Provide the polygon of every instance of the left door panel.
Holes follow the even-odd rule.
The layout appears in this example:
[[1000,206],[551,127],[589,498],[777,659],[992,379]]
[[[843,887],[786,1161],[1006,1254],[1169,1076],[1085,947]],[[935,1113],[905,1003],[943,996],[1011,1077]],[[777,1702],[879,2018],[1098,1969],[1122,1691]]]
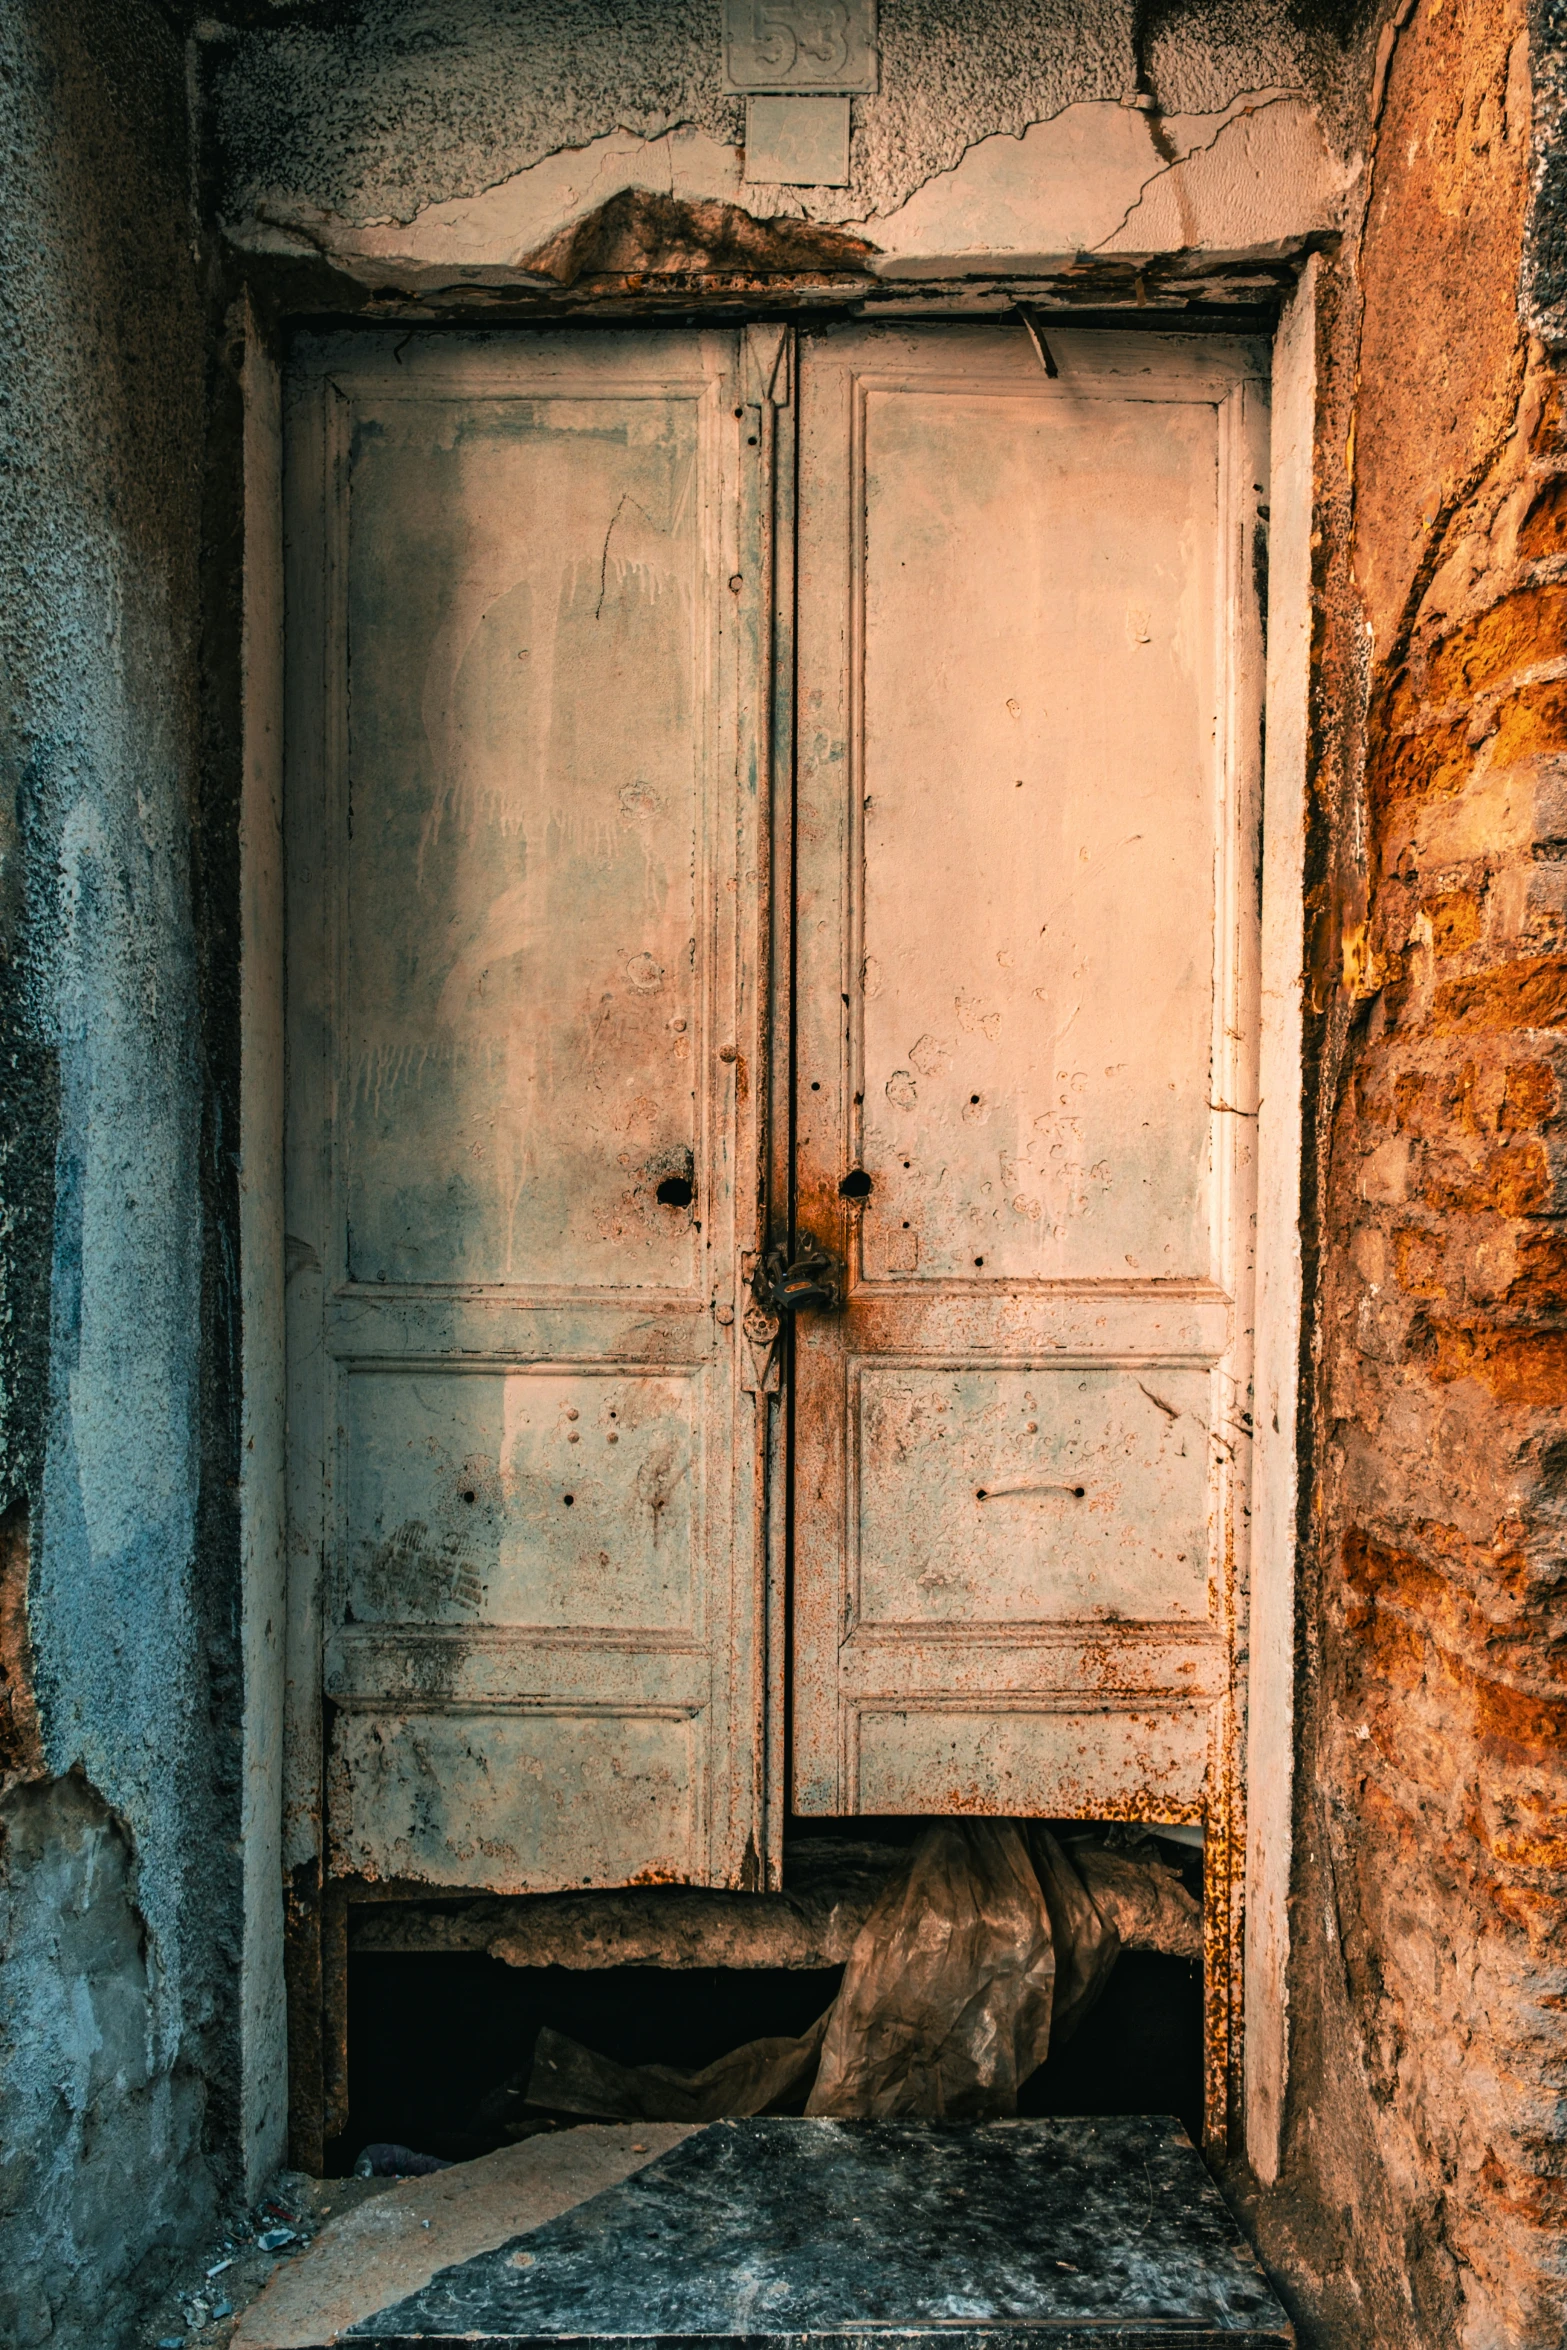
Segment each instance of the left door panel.
[[320,1878],[515,1892],[643,1880],[742,1883],[761,1841],[754,1756],[762,1750],[757,1451],[735,1346],[740,1253],[757,1245],[759,1143],[740,1073],[758,1066],[755,717],[766,705],[752,545],[765,486],[744,417],[743,335],[661,332],[321,339],[299,353],[289,409],[289,726],[290,1862]]

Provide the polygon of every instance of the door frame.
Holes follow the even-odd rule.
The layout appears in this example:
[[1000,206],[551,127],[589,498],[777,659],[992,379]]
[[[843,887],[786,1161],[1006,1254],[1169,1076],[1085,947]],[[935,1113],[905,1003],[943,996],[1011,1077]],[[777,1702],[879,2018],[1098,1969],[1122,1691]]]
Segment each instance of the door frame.
[[[1296,1647],[1294,1581],[1301,1503],[1303,989],[1317,262],[1309,258],[1277,324],[1273,345],[1263,858],[1257,1281],[1243,1948],[1235,1951],[1245,2010],[1210,2053],[1209,2078],[1229,2087],[1219,2111],[1210,2096],[1210,2135],[1220,2139],[1243,2118],[1246,2154],[1265,2185],[1278,2174],[1289,2048],[1288,1977]],[[259,2184],[283,2157],[286,2077],[295,2077],[293,2159],[320,2162],[322,2097],[297,2092],[334,2065],[321,2034],[320,1973],[314,1997],[285,1994],[284,1912],[299,1916],[301,1855],[285,1848],[282,1789],[287,1585],[283,1376],[283,547],[280,359],[246,297],[232,320],[243,345],[240,897],[240,1251],[242,1779],[241,2128],[246,2176]],[[774,492],[762,561],[776,676],[762,787],[769,788],[772,969],[792,971],[792,774],[794,741],[792,539],[774,521],[793,507],[795,426],[785,336],[757,404]],[[777,1861],[788,1734],[782,1674],[786,1606],[787,1510],[774,1506],[766,1515],[768,1860]],[[774,1203],[787,1198],[791,1069],[777,1053],[764,1078],[772,1111],[767,1187]],[[758,1415],[771,1493],[778,1496],[785,1430],[778,1410]],[[941,298],[884,306],[886,316],[975,315],[969,303]],[[346,1963],[345,1921],[322,1920],[327,1972]],[[734,320],[732,300],[692,293],[690,312]],[[1178,316],[1126,311],[1115,322],[1177,325]],[[1019,285],[1019,297],[1050,300],[1049,288]],[[624,326],[653,323],[627,303]]]

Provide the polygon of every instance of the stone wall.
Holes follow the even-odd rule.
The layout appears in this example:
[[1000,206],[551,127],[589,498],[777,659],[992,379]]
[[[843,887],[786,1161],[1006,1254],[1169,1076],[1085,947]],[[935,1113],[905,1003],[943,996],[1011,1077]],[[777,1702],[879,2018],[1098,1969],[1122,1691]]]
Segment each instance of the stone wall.
[[192,236],[184,42],[145,0],[33,0],[0,14],[0,963],[0,1971],[0,2342],[109,2345],[123,2339],[137,2291],[207,2225],[225,2154],[234,1825],[233,1552],[221,1539],[229,1451],[221,1404],[223,1152],[202,983],[204,956],[225,946],[196,818],[201,788],[200,584],[206,314]]
[[1303,1721],[1294,1912],[1294,2044],[1284,2185],[1256,2210],[1266,2252],[1287,2274],[1313,2340],[1493,2348],[1558,2340],[1566,2301],[1563,1864],[1567,1277],[1563,1137],[1567,1103],[1567,438],[1548,352],[1519,325],[1519,282],[1531,181],[1529,30],[1520,0],[1417,0],[1390,24],[1364,208],[1333,275],[1324,315],[1314,773],[1319,859],[1312,899],[1316,1033],[1315,1397],[1302,1594]]

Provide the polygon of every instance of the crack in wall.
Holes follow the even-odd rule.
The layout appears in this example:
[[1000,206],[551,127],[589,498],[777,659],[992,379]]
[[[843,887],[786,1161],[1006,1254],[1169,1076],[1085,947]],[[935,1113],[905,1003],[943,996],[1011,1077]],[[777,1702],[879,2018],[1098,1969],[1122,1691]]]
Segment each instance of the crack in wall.
[[[1259,103],[1237,102],[1236,110],[1227,116],[1210,138],[1178,155],[1143,182],[1137,194],[1113,230],[1089,250],[1098,255],[1125,232],[1131,220],[1152,190],[1193,162],[1213,153],[1236,123],[1258,118],[1278,106],[1299,101],[1302,93],[1287,90],[1271,94]],[[1182,246],[1188,248],[1196,245],[1195,221],[1189,207],[1189,195],[1179,184],[1176,193],[1181,216]],[[1151,138],[1157,138],[1152,117],[1145,115]]]

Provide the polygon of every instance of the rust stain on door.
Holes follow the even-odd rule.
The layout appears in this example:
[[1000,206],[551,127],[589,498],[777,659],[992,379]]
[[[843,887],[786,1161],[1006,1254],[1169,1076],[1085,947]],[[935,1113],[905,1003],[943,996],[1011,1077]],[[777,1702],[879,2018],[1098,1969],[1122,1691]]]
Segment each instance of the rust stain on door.
[[801,367],[798,1220],[802,1231],[844,1256],[846,1310],[801,1318],[797,1336],[795,1803],[803,1813],[961,1811],[1205,1821],[1211,1861],[1210,2126],[1222,2126],[1229,2067],[1230,1850],[1237,1805],[1236,1624],[1241,1621],[1251,1301],[1251,1127],[1214,1106],[1255,1107],[1259,640],[1245,541],[1266,449],[1256,353],[1245,346],[1052,333],[1053,378],[1014,329],[928,338],[902,329],[842,328],[807,337]]

